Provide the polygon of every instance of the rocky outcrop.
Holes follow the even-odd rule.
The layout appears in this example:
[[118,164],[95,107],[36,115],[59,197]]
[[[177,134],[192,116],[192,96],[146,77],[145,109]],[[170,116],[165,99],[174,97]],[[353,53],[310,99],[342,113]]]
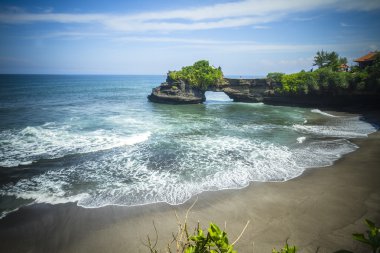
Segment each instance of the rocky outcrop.
[[147,97],[150,101],[159,103],[180,104],[193,104],[205,102],[205,91],[212,91],[223,92],[236,102],[262,102],[265,96],[269,96],[274,93],[274,87],[276,87],[280,84],[274,84],[265,79],[238,79],[224,78],[222,81],[214,85],[209,86],[207,90],[202,90],[191,86],[182,81],[173,81],[168,79],[158,87],[153,89],[151,94]]
[[197,88],[194,88],[187,84],[182,80],[178,81],[173,81],[168,79],[168,80],[152,90],[152,93],[147,98],[152,102],[172,104],[194,104],[203,103],[205,100],[205,92]]
[[263,102],[265,97],[270,96],[274,94],[274,88],[280,85],[276,83],[272,83],[266,79],[233,79],[227,78],[225,79],[228,84],[222,91],[227,94],[233,101],[238,102]]
[[153,102],[171,104],[195,104],[202,103],[206,100],[205,93],[207,91],[225,92],[235,102],[248,102],[253,103],[262,102],[267,104],[292,106],[315,107],[327,107],[331,108],[340,107],[359,106],[375,108],[380,108],[380,98],[379,94],[310,94],[306,95],[296,94],[280,94],[275,92],[275,88],[282,87],[280,83],[271,82],[267,79],[238,79],[224,78],[222,82],[209,86],[206,91],[195,88],[182,81],[176,81],[168,80],[152,90],[152,92],[147,98]]
[[346,106],[352,104],[375,105],[379,98],[378,96],[368,95],[315,95],[279,94],[275,92],[275,88],[281,87],[281,83],[274,83],[267,79],[240,79],[224,78],[222,82],[211,86],[205,91],[190,86],[183,81],[175,81],[168,79],[158,87],[153,89],[148,98],[152,102],[172,104],[195,104],[202,103],[206,100],[205,93],[207,91],[223,92],[229,96],[235,102],[248,102],[253,103],[262,102],[266,104],[296,106],[315,106],[324,107],[322,106],[332,107],[341,105]]

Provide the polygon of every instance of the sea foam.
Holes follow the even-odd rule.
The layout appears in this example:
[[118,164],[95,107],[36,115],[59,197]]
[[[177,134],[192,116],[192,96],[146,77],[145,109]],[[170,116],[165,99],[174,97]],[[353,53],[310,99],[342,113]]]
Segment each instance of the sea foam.
[[318,109],[312,109],[311,112],[320,114],[325,116],[332,117],[339,117],[322,111]]
[[[140,144],[136,146],[127,147],[112,153],[105,154],[95,161],[85,160],[81,163],[64,169],[50,171],[32,178],[22,180],[1,190],[0,194],[27,199],[33,199],[35,203],[45,202],[50,203],[57,203],[77,201],[80,206],[92,208],[108,205],[140,205],[161,202],[165,202],[173,205],[183,203],[194,195],[204,191],[212,191],[224,189],[235,189],[245,187],[252,181],[269,182],[285,181],[298,176],[307,168],[326,166],[330,165],[342,155],[354,151],[357,147],[348,141],[342,140],[333,141],[311,142],[308,146],[292,149],[288,147],[263,141],[258,141],[228,136],[202,138],[196,137],[189,137],[184,140],[172,140],[180,149],[167,150],[167,161],[157,153],[160,143]],[[80,184],[85,184],[87,188],[76,188]]]
[[49,123],[41,126],[29,126],[20,130],[9,130],[0,132],[0,166],[5,167],[12,167],[20,165],[27,165],[38,159],[50,159],[62,157],[69,154],[94,152],[109,149],[126,145],[133,145],[147,140],[151,133],[145,132],[128,136],[118,133],[101,129],[92,131],[82,132],[73,131],[70,126],[66,125],[62,126],[57,126],[53,123]]
[[371,133],[377,131],[378,127],[370,124],[363,121],[358,117],[343,117],[335,118],[324,125],[294,124],[293,127],[298,132],[311,134],[319,136],[331,137],[348,138],[356,138],[367,137]]
[[[329,166],[342,156],[357,149],[356,145],[349,141],[350,138],[365,137],[378,129],[376,127],[363,121],[358,117],[333,117],[319,113],[323,117],[327,116],[327,121],[320,125],[307,120],[303,111],[292,111],[286,108],[275,108],[260,105],[252,108],[256,110],[265,110],[265,114],[258,112],[254,115],[264,117],[266,123],[255,118],[247,120],[245,115],[239,122],[234,121],[235,114],[229,112],[226,117],[213,118],[201,111],[201,116],[189,110],[203,107],[180,107],[175,113],[165,107],[155,121],[166,120],[160,125],[150,125],[151,131],[141,131],[142,121],[116,116],[108,119],[118,125],[118,130],[109,130],[103,129],[83,131],[74,130],[72,125],[59,125],[52,123],[15,130],[7,130],[0,133],[1,146],[0,150],[1,166],[15,166],[33,161],[63,157],[69,154],[81,154],[80,159],[53,169],[3,185],[0,189],[0,195],[28,200],[32,203],[57,203],[74,202],[89,209],[109,205],[121,205],[130,206],[161,202],[165,202],[173,205],[183,203],[195,195],[205,191],[214,191],[224,189],[238,189],[246,186],[251,182],[277,182],[289,180],[300,175],[308,168]],[[131,125],[142,132],[137,134],[127,134],[122,131],[125,125]],[[110,151],[97,153],[95,158],[91,153],[110,149]],[[223,103],[217,110],[223,110]],[[290,115],[282,113],[286,109]],[[242,104],[244,110],[248,104]]]

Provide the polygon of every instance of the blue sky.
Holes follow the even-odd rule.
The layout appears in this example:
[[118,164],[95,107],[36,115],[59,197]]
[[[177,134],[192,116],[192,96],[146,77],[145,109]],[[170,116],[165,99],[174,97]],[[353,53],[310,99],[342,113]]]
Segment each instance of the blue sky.
[[208,59],[213,66],[221,66],[226,75],[265,75],[269,72],[282,72],[289,73],[312,68],[313,58],[317,50],[336,51],[339,55],[347,57],[350,61],[369,52],[380,49],[380,0],[274,0],[218,1],[212,0],[194,1],[158,1],[151,0],[129,1],[92,1],[86,0],[46,1],[16,1],[2,0],[0,4],[0,73],[57,74],[164,74],[169,70],[174,70],[202,59]]

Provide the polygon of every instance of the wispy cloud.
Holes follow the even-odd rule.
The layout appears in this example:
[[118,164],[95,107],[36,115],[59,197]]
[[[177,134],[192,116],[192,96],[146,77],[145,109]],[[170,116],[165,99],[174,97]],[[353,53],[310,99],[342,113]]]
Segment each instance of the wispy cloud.
[[144,32],[148,31],[167,32],[189,30],[200,30],[226,28],[239,27],[253,25],[259,27],[267,23],[280,20],[291,14],[313,10],[326,9],[367,11],[380,9],[380,1],[376,0],[325,0],[315,1],[293,0],[284,1],[280,0],[267,1],[259,0],[248,0],[242,1],[210,5],[196,8],[180,9],[168,11],[146,12],[134,14],[127,14],[123,15],[119,14],[95,13],[90,14],[86,13],[79,14],[63,13],[54,13],[52,9],[48,12],[36,13],[16,12],[0,14],[0,22],[11,24],[31,23],[40,22],[71,23],[92,24],[101,25],[106,29],[114,31],[129,32]]
[[270,26],[260,25],[257,25],[253,26],[253,28],[259,30],[263,30],[270,29]]
[[91,37],[103,37],[107,36],[107,33],[95,32],[91,32],[73,31],[60,31],[56,32],[51,32],[43,35],[35,36],[28,36],[23,38],[28,39],[53,39],[57,38],[62,39],[60,38],[69,39],[81,39]]
[[113,39],[113,40],[121,43],[137,42],[148,43],[172,43],[171,48],[203,49],[207,51],[222,52],[232,52],[237,53],[241,52],[246,53],[268,53],[279,52],[296,53],[309,52],[313,54],[318,49],[337,51],[351,51],[357,48],[363,48],[367,49],[380,46],[379,42],[371,41],[353,42],[349,42],[341,44],[312,44],[314,43],[306,44],[297,44],[275,43],[260,43],[255,41],[245,40],[224,40],[194,39],[183,38],[165,37],[124,36]]
[[32,23],[39,22],[62,23],[104,23],[108,16],[104,14],[80,14],[58,13],[37,13],[39,14],[31,13],[4,13],[0,15],[0,23],[15,24]]
[[372,44],[367,47],[372,51],[378,51],[380,47],[380,45],[379,44],[375,45],[377,44]]
[[315,20],[321,18],[322,15],[317,15],[319,16],[304,17],[295,17],[291,19],[294,21],[299,21],[303,22],[306,21],[310,21]]
[[251,41],[223,41],[204,39],[191,39],[185,38],[163,37],[147,37],[129,36],[125,36],[123,37],[118,37],[114,39],[113,40],[117,42],[149,42],[147,43],[153,42],[162,43],[160,42],[171,43],[191,44],[206,45],[211,45],[224,44],[231,45],[242,44],[255,43]]
[[350,25],[344,22],[340,22],[340,26],[343,27],[350,27],[353,25]]

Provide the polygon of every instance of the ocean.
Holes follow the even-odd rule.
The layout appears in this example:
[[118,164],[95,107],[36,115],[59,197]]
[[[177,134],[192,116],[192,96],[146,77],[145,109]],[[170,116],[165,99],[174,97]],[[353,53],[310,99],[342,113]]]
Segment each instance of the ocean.
[[174,205],[183,203],[200,192],[242,188],[253,182],[282,182],[299,176],[308,168],[330,166],[343,155],[355,151],[358,147],[350,141],[354,138],[365,138],[369,134],[376,131],[377,127],[363,121],[360,117],[347,115],[336,116],[315,108],[304,108],[233,102],[223,93],[206,92],[207,102],[197,105],[167,105],[148,102],[147,97],[151,90],[165,80],[165,76],[27,75],[0,75],[0,216],[3,217],[23,206],[35,203],[58,203],[75,202],[84,208],[94,208],[109,205],[131,206],[162,202]]

